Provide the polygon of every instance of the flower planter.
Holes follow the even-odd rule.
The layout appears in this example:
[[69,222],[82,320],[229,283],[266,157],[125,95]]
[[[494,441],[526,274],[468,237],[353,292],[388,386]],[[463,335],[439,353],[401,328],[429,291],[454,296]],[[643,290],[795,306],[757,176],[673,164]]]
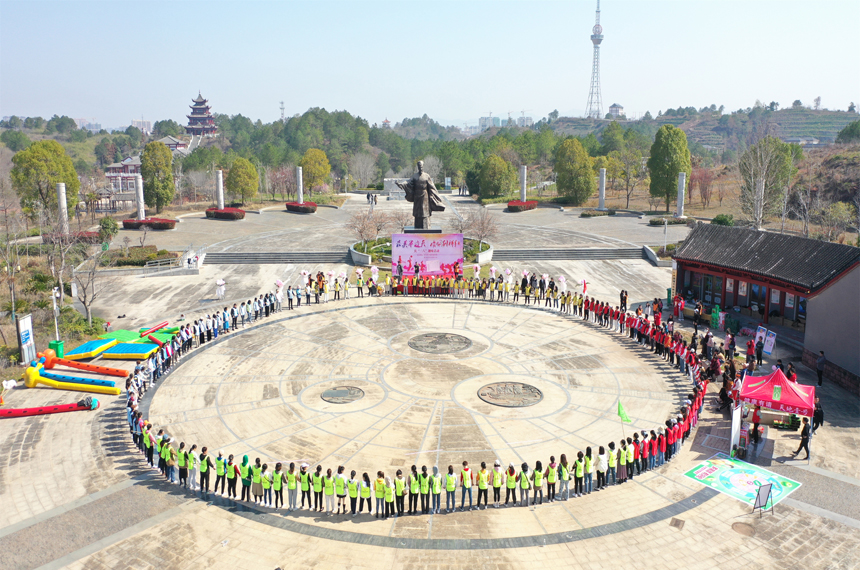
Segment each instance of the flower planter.
[[538,202],[536,201],[526,201],[514,200],[507,203],[509,213],[510,212],[519,212],[536,209]]
[[240,220],[245,218],[245,211],[238,208],[226,208],[222,209],[212,208],[208,208],[205,212],[207,218],[211,219],[228,220]]
[[285,204],[287,211],[297,213],[315,213],[317,209],[317,204],[313,202],[306,202],[301,203],[295,202],[288,202]]
[[144,226],[148,227],[151,230],[173,230],[178,220],[155,218],[149,218],[141,220],[131,219],[123,220],[122,223],[124,229],[131,230],[137,230]]

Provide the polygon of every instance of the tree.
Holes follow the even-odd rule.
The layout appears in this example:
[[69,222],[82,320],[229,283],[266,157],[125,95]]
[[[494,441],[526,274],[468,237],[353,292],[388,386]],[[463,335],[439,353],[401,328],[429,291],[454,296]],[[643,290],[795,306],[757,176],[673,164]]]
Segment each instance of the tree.
[[440,180],[440,174],[442,173],[443,165],[442,161],[437,156],[429,155],[423,159],[424,163],[423,167],[425,172],[430,176],[432,180],[438,184]]
[[36,141],[26,149],[15,154],[12,159],[14,165],[10,173],[13,186],[17,193],[22,207],[33,208],[38,204],[46,211],[55,211],[57,206],[56,185],[61,182],[66,184],[66,200],[69,213],[73,213],[78,201],[80,183],[72,160],[59,143],[53,140]]
[[483,163],[480,170],[478,184],[481,197],[487,198],[492,197],[507,196],[512,192],[516,181],[516,174],[512,165],[496,154],[491,154]]
[[184,134],[184,128],[175,121],[171,119],[156,121],[153,127],[153,138],[162,138],[168,136],[176,137],[180,135]]
[[709,207],[712,193],[712,184],[715,177],[713,172],[707,168],[698,168],[693,170],[690,181],[691,192],[694,186],[695,186],[699,194],[703,208]]
[[668,214],[672,198],[677,196],[677,182],[680,172],[685,172],[689,180],[691,173],[691,156],[687,144],[686,133],[670,124],[666,124],[660,127],[656,133],[655,140],[651,147],[650,157],[647,163],[651,179],[649,191],[652,197],[663,198]]
[[774,101],[771,101],[767,107],[768,110],[773,112],[778,110],[779,108],[779,103]]
[[455,215],[447,222],[452,233],[469,234],[471,230],[472,219],[469,215],[463,216],[455,212]]
[[649,121],[653,120],[653,118],[650,112],[651,111],[646,111],[645,115],[643,116],[643,120]]
[[553,167],[557,177],[557,186],[559,195],[567,197],[573,205],[579,206],[586,202],[596,191],[597,183],[591,165],[591,159],[578,139],[567,139],[556,150]]
[[349,161],[349,170],[352,176],[358,179],[361,188],[367,188],[372,183],[376,176],[377,167],[372,155],[365,153],[357,153],[352,156]]
[[624,192],[626,199],[626,208],[629,208],[630,199],[635,191],[637,185],[642,179],[643,170],[642,163],[642,156],[640,152],[633,148],[626,148],[616,155],[621,167],[620,177],[624,183]]
[[624,129],[615,121],[613,121],[602,131],[600,139],[602,145],[601,150],[601,154],[606,155],[614,151],[621,151],[624,147]]
[[822,237],[828,241],[836,241],[839,237],[852,223],[856,215],[853,205],[845,202],[834,202],[820,209],[813,218],[819,225],[822,231]]
[[306,151],[299,164],[303,170],[303,183],[307,188],[309,197],[312,193],[313,189],[322,186],[328,180],[331,170],[330,164],[325,152],[316,148],[311,148]]
[[498,234],[498,228],[495,219],[487,208],[479,207],[477,208],[471,208],[468,215],[469,223],[468,221],[469,232],[472,237],[479,240],[479,253],[484,242],[491,240]]
[[852,102],[849,104],[848,111],[849,113],[853,113],[856,112],[856,107],[854,102]]
[[795,109],[799,109],[803,107],[803,106],[802,102],[798,99],[799,100],[795,100],[792,104],[792,108]]
[[26,149],[31,143],[31,141],[27,135],[20,131],[14,130],[8,130],[0,134],[0,139],[11,151],[16,152]]
[[353,233],[357,239],[361,241],[363,247],[369,241],[375,239],[377,232],[375,226],[371,221],[372,213],[369,209],[355,212],[347,221],[344,225],[345,228]]
[[389,214],[389,221],[392,226],[399,229],[401,233],[405,232],[405,227],[414,225],[414,217],[411,209],[405,209],[401,208],[395,210]]
[[85,261],[82,269],[73,273],[73,279],[77,286],[77,296],[84,308],[88,324],[92,326],[92,307],[97,298],[113,283],[114,279],[107,277],[104,272],[100,270],[105,253],[100,248],[96,248],[95,252]]
[[559,114],[558,110],[554,110],[548,114],[548,118],[550,122],[552,122],[558,119],[559,115]]
[[768,217],[778,211],[781,202],[780,196],[793,174],[792,153],[789,145],[772,136],[766,136],[747,149],[738,161],[738,169],[741,180],[741,188],[740,199],[742,212],[746,214],[756,229],[760,229]]
[[858,120],[850,123],[843,128],[838,134],[836,139],[836,143],[845,144],[860,141],[860,120]]
[[814,100],[814,109],[816,110],[820,110],[821,101],[821,97],[819,96],[817,96]]
[[228,173],[226,181],[226,186],[227,190],[231,195],[239,197],[243,206],[246,200],[256,197],[259,183],[258,174],[257,170],[250,161],[241,157],[237,157],[234,161]]
[[175,191],[172,166],[172,154],[169,148],[161,142],[154,141],[146,145],[141,156],[141,172],[144,184],[144,201],[147,207],[156,207],[156,213],[161,213],[164,207],[172,201]]
[[384,152],[380,152],[377,157],[376,162],[377,169],[381,178],[385,177],[387,172],[391,169],[390,158],[388,154]]
[[104,242],[110,242],[118,233],[120,231],[117,223],[111,216],[106,216],[99,221],[99,237]]

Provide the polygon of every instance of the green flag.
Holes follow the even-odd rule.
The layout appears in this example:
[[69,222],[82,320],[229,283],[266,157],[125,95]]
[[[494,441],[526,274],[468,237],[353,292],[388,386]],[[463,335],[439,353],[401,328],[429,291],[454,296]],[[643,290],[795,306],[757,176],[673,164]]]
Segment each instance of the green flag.
[[627,415],[620,400],[618,402],[618,416],[621,418],[622,422],[628,423],[632,423],[630,419]]

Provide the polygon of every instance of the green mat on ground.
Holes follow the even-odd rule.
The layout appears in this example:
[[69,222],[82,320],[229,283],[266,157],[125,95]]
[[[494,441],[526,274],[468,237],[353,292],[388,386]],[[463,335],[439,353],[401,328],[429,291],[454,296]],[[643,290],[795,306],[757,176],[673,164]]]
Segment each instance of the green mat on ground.
[[132,331],[121,329],[119,330],[111,331],[99,336],[99,338],[104,339],[115,339],[121,342],[134,342],[140,339],[139,333]]

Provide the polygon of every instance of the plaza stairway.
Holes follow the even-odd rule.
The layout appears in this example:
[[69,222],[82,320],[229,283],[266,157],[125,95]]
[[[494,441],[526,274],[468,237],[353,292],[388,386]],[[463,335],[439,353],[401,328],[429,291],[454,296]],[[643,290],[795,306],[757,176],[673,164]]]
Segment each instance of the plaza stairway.
[[644,259],[644,253],[643,248],[558,248],[536,249],[495,249],[493,253],[493,261],[511,261],[516,260],[539,261],[572,260],[604,260],[627,259]]
[[350,264],[351,260],[348,251],[300,252],[217,252],[207,253],[203,261],[203,265],[222,265],[245,264],[255,265],[270,264],[317,264],[321,263],[344,264]]

